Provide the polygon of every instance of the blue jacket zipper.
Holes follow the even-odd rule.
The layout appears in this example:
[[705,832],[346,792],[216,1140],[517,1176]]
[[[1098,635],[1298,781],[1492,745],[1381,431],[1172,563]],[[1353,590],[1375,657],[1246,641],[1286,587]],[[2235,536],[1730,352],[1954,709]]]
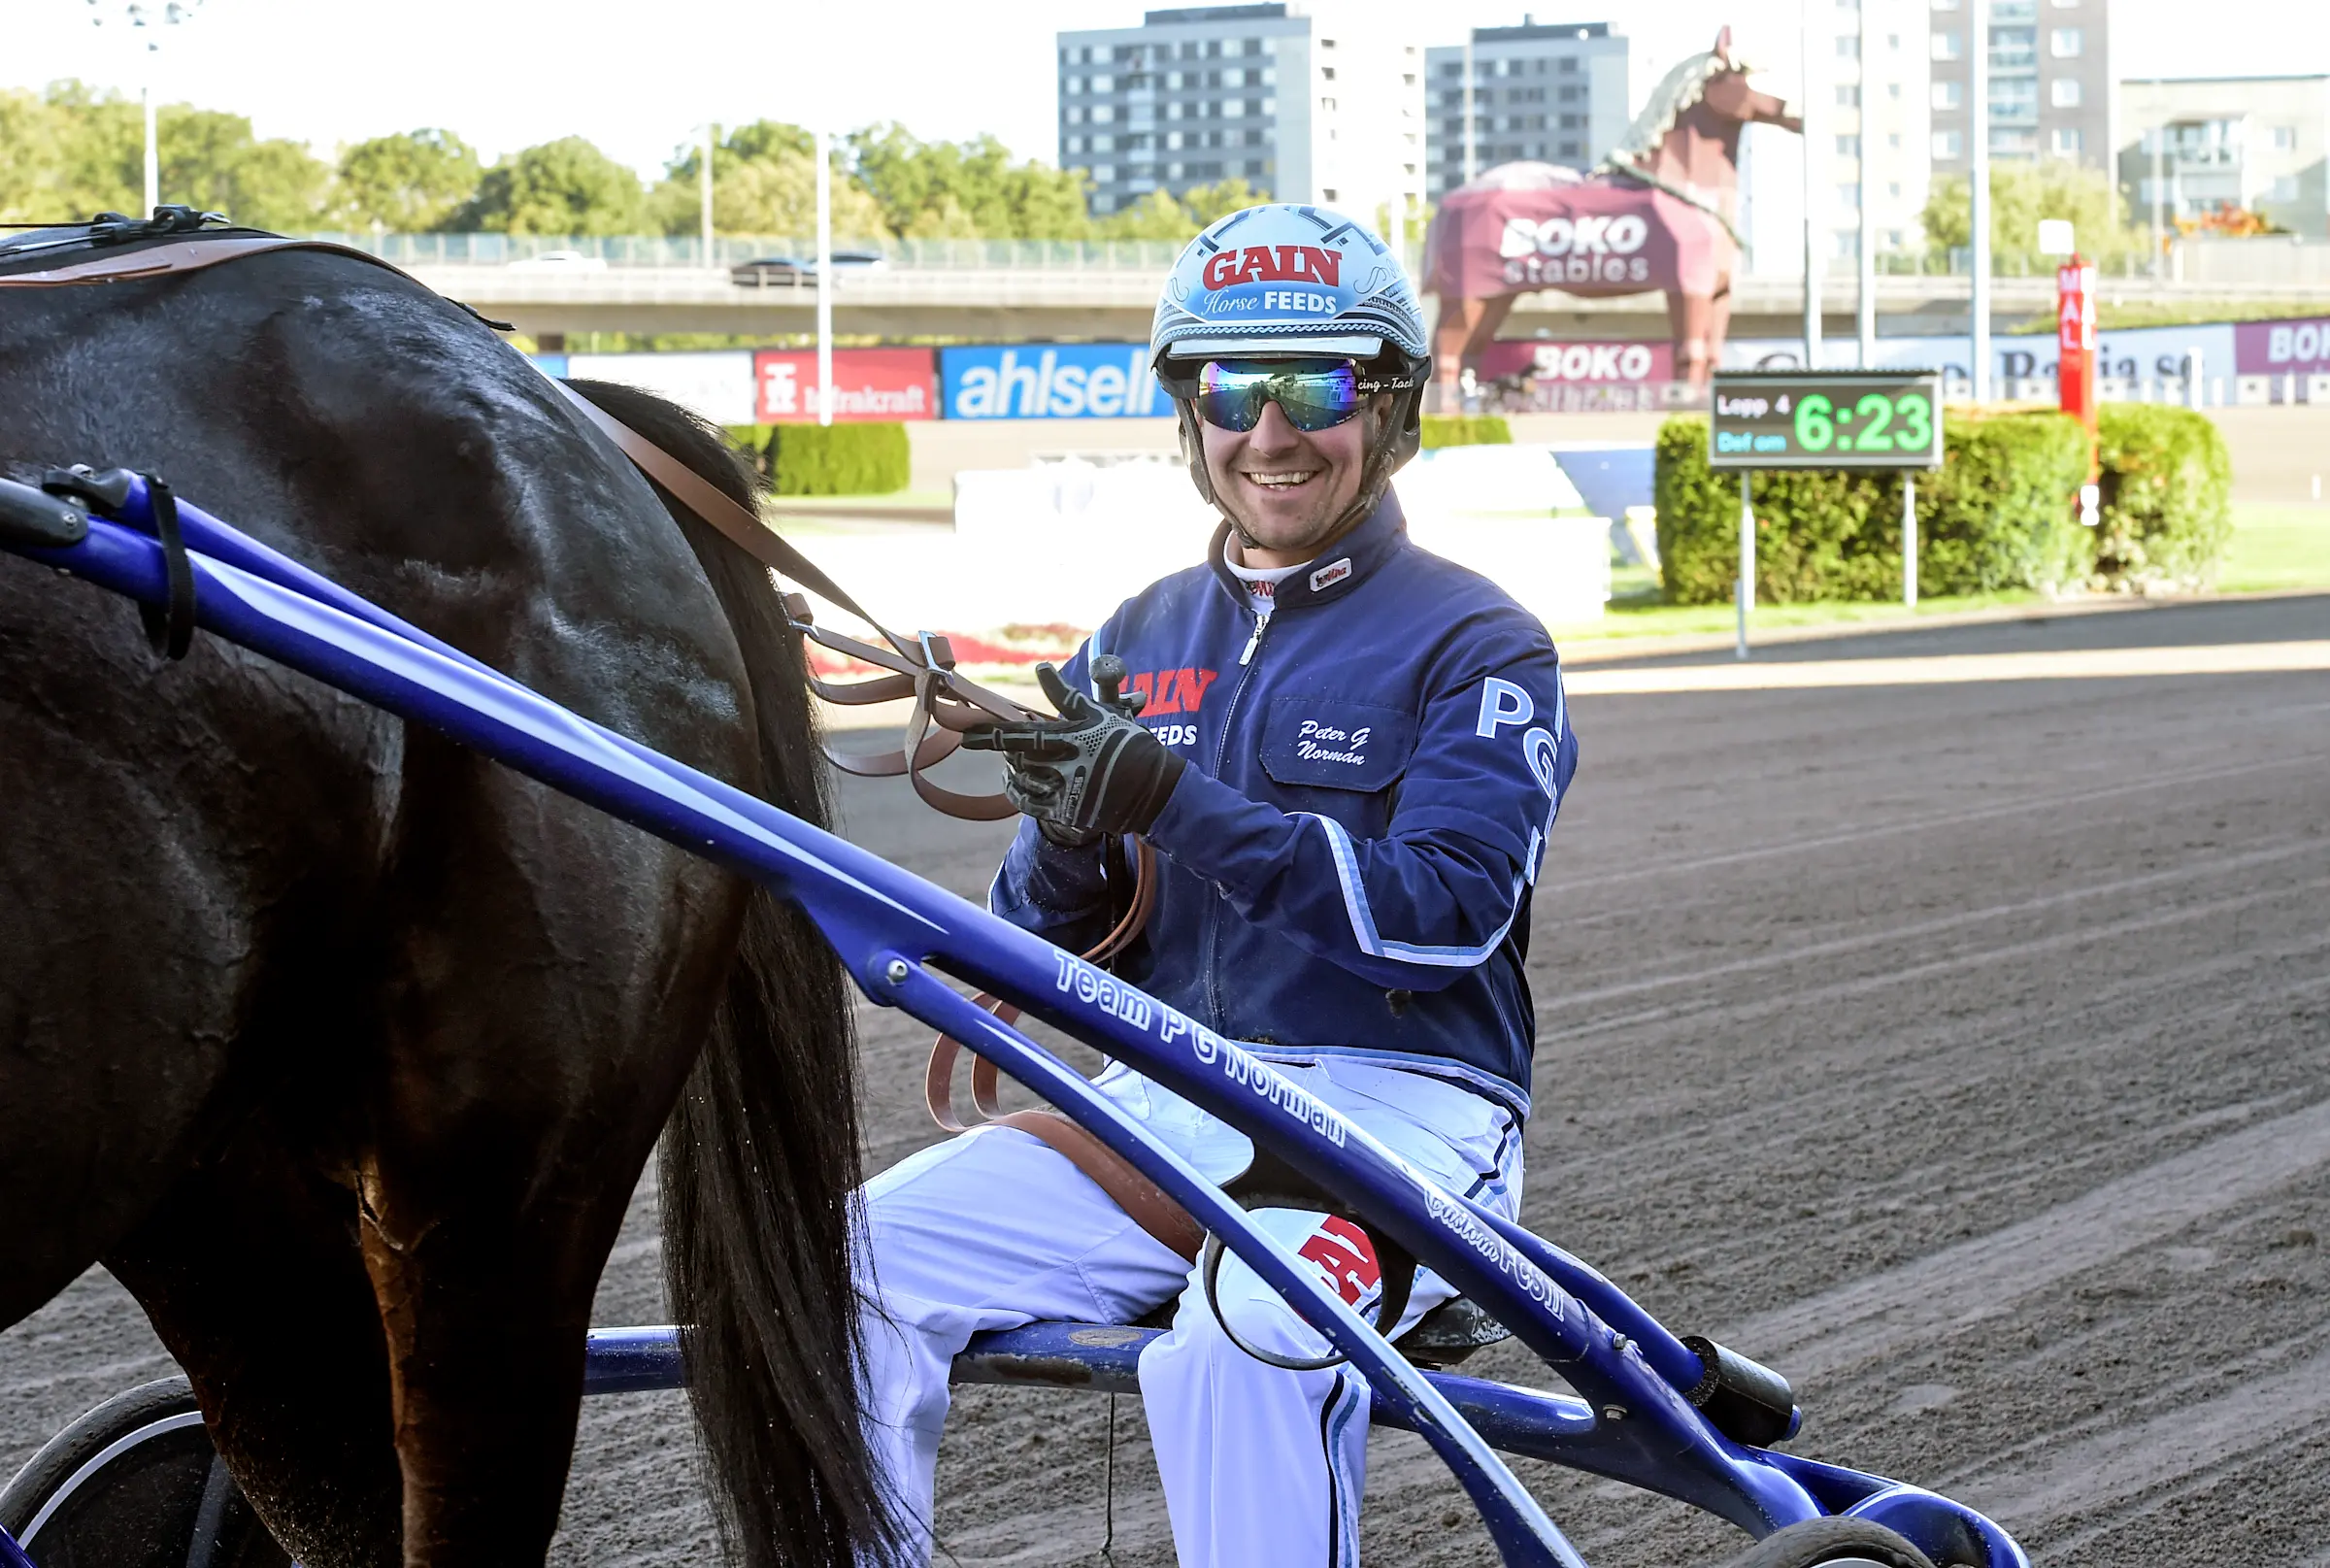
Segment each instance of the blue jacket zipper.
[[[1240,698],[1252,676],[1264,637],[1275,617],[1255,615],[1255,625],[1241,658],[1240,676],[1225,706],[1212,772],[1215,778],[1220,779]],[[1223,899],[1217,887],[1215,898],[1207,901],[1202,951],[1209,1013],[1208,1026],[1219,1032],[1224,1025],[1216,961],[1218,943],[1218,911]]]

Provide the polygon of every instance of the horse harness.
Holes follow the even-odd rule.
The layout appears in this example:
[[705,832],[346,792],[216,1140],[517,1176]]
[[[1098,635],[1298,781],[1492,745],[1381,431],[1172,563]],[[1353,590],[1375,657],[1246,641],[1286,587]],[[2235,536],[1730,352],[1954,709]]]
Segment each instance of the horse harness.
[[[985,721],[1027,719],[1033,711],[960,675],[948,638],[926,631],[908,637],[887,629],[800,551],[716,485],[557,379],[551,380],[580,418],[607,437],[649,479],[764,568],[860,618],[882,641],[870,643],[816,625],[807,595],[788,591],[781,595],[789,627],[799,641],[804,677],[816,696],[840,706],[912,700],[901,746],[876,753],[823,744],[833,765],[860,777],[906,777],[920,799],[944,814],[967,820],[1002,820],[1017,814],[1002,793],[965,794],[935,784],[923,772],[956,751],[966,730]],[[161,207],[150,220],[104,213],[90,223],[35,228],[0,242],[0,288],[101,285],[153,280],[269,252],[305,250],[348,256],[410,278],[386,259],[348,246],[223,225],[222,216],[185,207]],[[1183,1208],[1079,1124],[1055,1111],[1037,1109],[999,1115],[997,1069],[989,1059],[975,1057],[970,1083],[978,1120],[967,1124],[954,1108],[953,1079],[961,1043],[942,1034],[934,1043],[925,1073],[925,1103],[940,1127],[957,1135],[982,1120],[1015,1128],[1045,1141],[1075,1164],[1150,1235],[1184,1257],[1196,1258],[1205,1233]],[[168,604],[144,609],[149,636],[164,657],[183,658],[194,631],[193,583],[168,487],[150,479],[169,572]],[[1136,839],[1131,903],[1110,932],[1081,957],[1099,966],[1118,957],[1139,936],[1155,903],[1158,872],[1152,848]],[[809,662],[809,642],[885,672],[866,680],[834,684],[819,677]],[[1008,1024],[1017,1019],[1019,1009],[982,991],[976,1001]],[[490,328],[512,330],[465,305],[460,307]]]

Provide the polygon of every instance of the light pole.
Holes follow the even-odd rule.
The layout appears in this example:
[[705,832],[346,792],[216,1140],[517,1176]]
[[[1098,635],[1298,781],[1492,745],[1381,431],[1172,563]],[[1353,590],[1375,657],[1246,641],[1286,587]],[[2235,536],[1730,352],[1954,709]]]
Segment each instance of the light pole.
[[816,270],[817,416],[820,426],[831,426],[833,406],[832,368],[832,307],[830,148],[829,134],[820,126],[815,133],[816,183]]
[[1818,142],[1827,125],[1817,74],[1818,41],[1827,38],[1830,28],[1814,19],[1823,11],[1816,0],[1801,0],[1801,50],[1804,85],[1803,139],[1804,279],[1803,326],[1805,369],[1819,369],[1822,355],[1822,228],[1819,193],[1823,154]]
[[1474,77],[1475,69],[1474,38],[1468,29],[1463,48],[1462,112],[1463,117],[1463,183],[1468,185],[1476,179],[1478,173],[1475,117],[1476,93]]
[[714,254],[715,230],[714,221],[714,183],[713,160],[717,138],[716,122],[707,122],[704,128],[703,153],[700,175],[700,219],[702,250],[702,264],[709,269],[716,269],[717,264]]
[[[143,37],[147,56],[159,52],[162,29],[181,25],[192,17],[205,0],[167,0],[158,7],[134,0],[120,8],[120,15],[134,35]],[[152,92],[154,63],[148,57],[140,85],[144,126],[143,189],[144,213],[150,217],[159,204],[158,142],[155,105]],[[101,28],[106,24],[106,0],[86,0],[92,12],[91,22]]]
[[1859,202],[1857,319],[1858,362],[1862,370],[1873,368],[1876,355],[1877,318],[1877,292],[1875,248],[1877,230],[1870,167],[1876,140],[1872,133],[1872,62],[1875,34],[1871,18],[1874,0],[1859,0],[1857,116],[1857,187]]
[[1970,119],[1970,211],[1972,254],[1971,306],[1971,393],[1977,403],[1989,399],[1991,380],[1991,311],[1990,160],[1988,102],[1989,79],[1988,0],[1971,0]]

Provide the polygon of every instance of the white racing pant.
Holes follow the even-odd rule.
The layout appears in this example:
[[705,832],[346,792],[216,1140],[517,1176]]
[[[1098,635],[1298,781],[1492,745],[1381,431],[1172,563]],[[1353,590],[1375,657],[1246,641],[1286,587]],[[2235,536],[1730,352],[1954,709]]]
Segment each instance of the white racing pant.
[[[1179,1294],[1172,1329],[1144,1351],[1139,1377],[1180,1561],[1186,1568],[1353,1566],[1371,1391],[1348,1366],[1296,1373],[1255,1361],[1227,1341],[1207,1304],[1195,1268],[1142,1230],[1060,1152],[1015,1128],[983,1128],[919,1151],[866,1185],[869,1441],[921,1558],[929,1556],[936,1461],[952,1360],[974,1334],[1048,1318],[1127,1324]],[[1448,1187],[1514,1217],[1521,1184],[1520,1131],[1508,1110],[1444,1079],[1330,1057],[1279,1070]],[[1118,1064],[1098,1085],[1212,1181],[1227,1181],[1251,1162],[1251,1143],[1241,1133]],[[1253,1218],[1368,1318],[1381,1295],[1377,1269],[1362,1233],[1339,1218],[1263,1210]],[[1217,1297],[1241,1339],[1285,1355],[1318,1356],[1328,1345],[1233,1254],[1221,1267]],[[1401,1331],[1455,1292],[1433,1272],[1419,1270]]]

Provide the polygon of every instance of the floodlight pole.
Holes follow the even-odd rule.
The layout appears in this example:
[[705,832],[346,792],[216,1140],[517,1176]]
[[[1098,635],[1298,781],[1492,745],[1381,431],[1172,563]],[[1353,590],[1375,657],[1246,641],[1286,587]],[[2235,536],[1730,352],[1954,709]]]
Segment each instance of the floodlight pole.
[[1462,113],[1463,117],[1463,181],[1468,186],[1476,178],[1478,173],[1475,117],[1475,58],[1473,34],[1468,30],[1463,47]]
[[830,146],[828,133],[821,126],[815,134],[816,182],[816,275],[817,416],[820,426],[831,426],[833,406],[832,368],[832,307]]
[[1976,402],[1986,401],[1991,394],[1991,312],[1990,161],[1988,103],[1989,81],[1988,0],[1970,0],[1973,53],[1970,62],[1970,209],[1972,256],[1971,304],[1971,393]]
[[1857,318],[1859,367],[1865,370],[1875,368],[1877,328],[1877,290],[1875,254],[1877,228],[1870,167],[1875,142],[1872,132],[1871,65],[1875,36],[1871,19],[1874,0],[1859,0],[1857,117],[1857,186],[1859,202]]
[[1735,590],[1737,620],[1736,657],[1744,660],[1749,656],[1748,636],[1748,615],[1754,599],[1755,566],[1754,520],[1751,494],[1752,469],[1741,471],[1741,499],[1738,580]]
[[159,206],[158,143],[156,112],[150,79],[152,68],[150,57],[149,66],[149,81],[141,86],[144,131],[143,175],[143,212],[150,217]]
[[[1819,190],[1822,162],[1818,142],[1826,123],[1816,80],[1815,22],[1817,0],[1800,0],[1802,75],[1804,80],[1803,147],[1804,297],[1803,303],[1804,369],[1819,370],[1822,353],[1822,263]],[[1818,35],[1826,38],[1829,28],[1819,25]]]
[[708,268],[717,268],[715,256],[714,185],[713,158],[716,140],[716,122],[707,122],[705,126],[700,180],[700,222],[702,249],[702,264]]

